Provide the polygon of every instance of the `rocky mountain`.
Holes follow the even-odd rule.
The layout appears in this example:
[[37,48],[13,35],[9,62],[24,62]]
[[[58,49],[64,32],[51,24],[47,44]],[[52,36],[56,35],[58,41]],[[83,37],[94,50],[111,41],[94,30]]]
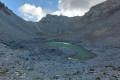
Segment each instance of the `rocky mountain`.
[[120,39],[120,1],[118,0],[108,0],[104,2],[93,7],[83,16],[69,17],[52,15],[48,15],[38,22],[34,22],[26,21],[15,14],[10,10],[2,3],[0,1],[0,80],[120,80]]
[[[56,31],[55,35],[56,34],[60,31],[64,31],[63,38],[71,39],[80,41],[89,42],[97,44],[115,46],[119,46],[120,44],[120,31],[120,15],[120,1],[118,0],[108,0],[104,2],[94,6],[83,16],[79,17],[68,18],[59,16],[48,15],[39,22],[40,25],[46,25],[48,26],[44,26],[44,32],[50,32],[48,31],[54,32]],[[53,28],[53,25],[55,25],[55,28]],[[52,28],[55,30],[50,30]],[[49,31],[45,30],[48,29],[49,29]],[[50,23],[45,23],[48,22]],[[63,25],[60,25],[61,24]]]
[[90,11],[87,12],[81,19],[81,20],[84,24],[88,24],[88,29],[87,27],[84,31],[86,32],[81,34],[83,34],[82,37],[79,38],[82,38],[83,40],[83,38],[90,41],[90,42],[97,43],[104,45],[104,44],[106,45],[107,44],[113,46],[119,46],[120,44],[120,31],[119,33],[120,29],[120,15],[119,17],[120,13],[120,1],[118,0],[108,0],[91,8]]
[[58,34],[58,35],[66,33],[66,28],[67,30],[66,25],[67,27],[66,22],[66,21],[70,19],[69,18],[64,16],[51,15],[49,14],[40,21],[35,24],[40,28],[40,31],[46,34],[52,35],[53,34]]
[[105,18],[112,15],[113,14],[117,11],[120,10],[120,1],[118,0],[108,0],[104,2],[94,6],[91,8],[90,9],[87,13],[84,13],[86,14],[82,17],[82,21],[85,23],[89,23],[96,22],[97,21]]
[[104,2],[94,6],[83,16],[69,17],[64,16],[48,15],[38,22],[29,22],[24,20],[16,15],[3,4],[1,2],[0,9],[0,39],[15,39],[22,38],[22,39],[26,38],[42,36],[57,37],[57,38],[70,39],[80,41],[87,42],[104,45],[115,46],[119,46],[120,44],[120,22],[120,1],[118,0],[108,0]]
[[7,40],[18,39],[22,38],[20,39],[29,38],[31,36],[33,36],[37,30],[37,29],[29,24],[30,23],[26,21],[21,18],[15,14],[10,10],[2,3],[0,1],[0,40]]

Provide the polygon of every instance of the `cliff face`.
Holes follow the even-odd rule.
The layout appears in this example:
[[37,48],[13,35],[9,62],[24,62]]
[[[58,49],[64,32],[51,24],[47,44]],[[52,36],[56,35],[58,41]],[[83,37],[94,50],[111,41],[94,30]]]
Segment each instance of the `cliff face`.
[[92,23],[100,20],[112,15],[113,14],[117,11],[120,10],[120,1],[118,0],[108,0],[102,3],[92,7],[93,8],[89,8],[91,9],[86,13],[85,14],[82,18],[82,22],[87,23]]

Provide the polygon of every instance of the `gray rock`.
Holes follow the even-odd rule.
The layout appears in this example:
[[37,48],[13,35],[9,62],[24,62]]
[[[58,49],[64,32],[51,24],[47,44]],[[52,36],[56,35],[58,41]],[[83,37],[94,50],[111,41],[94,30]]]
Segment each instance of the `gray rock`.
[[120,9],[120,4],[119,0],[108,0],[100,4],[94,6],[89,9],[91,10],[86,13],[85,14],[82,18],[82,21],[85,23],[92,23],[98,21],[107,17],[111,15]]

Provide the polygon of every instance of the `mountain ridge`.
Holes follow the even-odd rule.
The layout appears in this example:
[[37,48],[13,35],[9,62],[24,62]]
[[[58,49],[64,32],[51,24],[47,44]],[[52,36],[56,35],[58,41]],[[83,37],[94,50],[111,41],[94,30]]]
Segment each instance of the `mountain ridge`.
[[[74,40],[86,42],[98,44],[104,45],[115,46],[119,46],[120,44],[119,40],[120,40],[119,35],[120,37],[119,29],[120,31],[120,20],[119,16],[120,12],[120,1],[118,0],[108,0],[106,1],[94,6],[83,16],[70,17],[62,16],[51,15],[49,14],[45,17],[44,17],[38,22],[32,22],[26,21],[16,15],[12,12],[10,10],[11,16],[7,15],[3,10],[0,10],[0,24],[1,28],[0,33],[0,38],[1,40],[4,36],[4,39],[9,39],[10,41],[11,37],[13,39],[22,38],[20,39],[35,37],[39,37],[43,36],[50,37]],[[105,7],[105,11],[104,9]],[[3,27],[4,26],[6,27]],[[10,27],[11,26],[13,27]],[[7,31],[9,32],[6,32]],[[11,34],[12,33],[14,34]]]

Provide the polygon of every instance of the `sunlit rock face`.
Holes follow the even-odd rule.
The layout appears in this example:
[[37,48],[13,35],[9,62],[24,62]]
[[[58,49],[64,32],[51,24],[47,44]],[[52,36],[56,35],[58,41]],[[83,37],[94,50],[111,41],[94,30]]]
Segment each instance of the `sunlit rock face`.
[[93,8],[89,8],[91,9],[86,13],[85,14],[82,18],[82,22],[86,23],[90,23],[95,22],[99,20],[103,19],[111,15],[117,11],[120,10],[120,0],[108,0],[102,3],[92,7]]

